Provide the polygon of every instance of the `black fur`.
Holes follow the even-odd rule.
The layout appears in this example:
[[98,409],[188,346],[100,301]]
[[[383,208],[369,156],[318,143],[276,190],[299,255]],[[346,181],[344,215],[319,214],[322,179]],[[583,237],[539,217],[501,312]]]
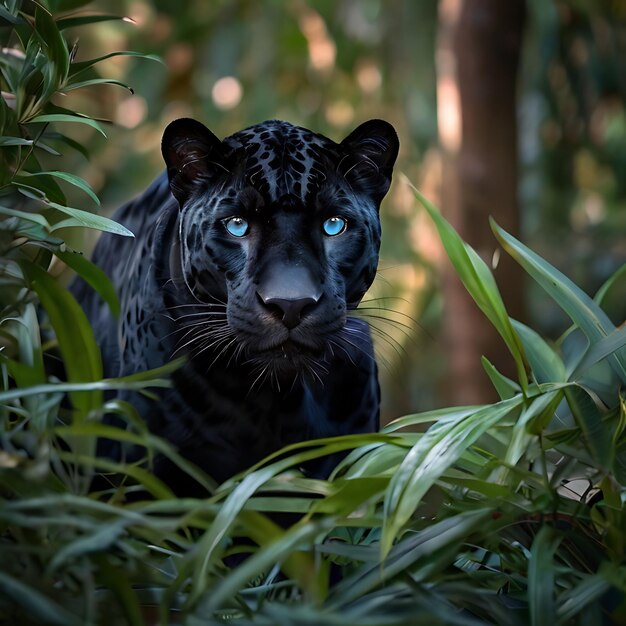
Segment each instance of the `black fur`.
[[[106,376],[123,375],[159,366],[179,355],[187,356],[186,364],[173,375],[174,387],[160,392],[159,403],[129,391],[118,396],[131,401],[145,418],[151,430],[175,444],[183,454],[220,482],[287,444],[322,436],[375,431],[378,426],[379,388],[368,325],[347,314],[357,306],[375,276],[380,242],[379,203],[388,189],[398,148],[397,136],[390,125],[377,119],[364,123],[339,144],[311,131],[278,121],[265,122],[220,141],[198,121],[184,119],[173,122],[165,131],[162,148],[168,174],[160,176],[144,194],[118,211],[115,218],[134,232],[136,239],[102,235],[93,258],[111,277],[121,300],[121,317],[116,321],[98,296],[79,279],[71,287],[91,319],[102,351]],[[195,487],[160,459],[155,471],[180,494],[195,493]],[[338,215],[347,221],[346,231],[331,237],[322,231],[325,220]],[[233,236],[225,227],[232,215],[247,220],[248,230],[243,237]],[[315,475],[327,476],[336,458],[307,468]]]

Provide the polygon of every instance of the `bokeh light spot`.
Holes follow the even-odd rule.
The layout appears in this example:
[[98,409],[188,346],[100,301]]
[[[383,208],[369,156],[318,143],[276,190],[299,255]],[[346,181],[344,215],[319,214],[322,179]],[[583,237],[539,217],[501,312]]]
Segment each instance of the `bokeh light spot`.
[[223,110],[230,110],[237,106],[241,101],[243,94],[243,88],[239,80],[232,76],[224,76],[215,82],[211,91],[211,96],[216,107]]

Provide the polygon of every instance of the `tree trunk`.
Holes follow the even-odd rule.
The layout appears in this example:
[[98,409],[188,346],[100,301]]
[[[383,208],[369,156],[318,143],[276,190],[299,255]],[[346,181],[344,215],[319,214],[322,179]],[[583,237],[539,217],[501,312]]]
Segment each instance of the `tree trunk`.
[[[516,96],[516,88],[525,13],[525,0],[442,0],[440,4],[440,29],[437,53],[438,87],[438,120],[443,159],[442,211],[463,238],[490,264],[497,244],[488,224],[489,215],[515,236],[519,231]],[[448,268],[444,278],[445,319],[444,325],[449,361],[446,395],[454,404],[472,404],[493,401],[496,393],[479,363],[483,354],[503,373],[514,376],[514,365],[504,343],[471,299],[456,276]],[[502,254],[495,275],[509,314],[519,319],[523,309],[523,272],[508,255]]]

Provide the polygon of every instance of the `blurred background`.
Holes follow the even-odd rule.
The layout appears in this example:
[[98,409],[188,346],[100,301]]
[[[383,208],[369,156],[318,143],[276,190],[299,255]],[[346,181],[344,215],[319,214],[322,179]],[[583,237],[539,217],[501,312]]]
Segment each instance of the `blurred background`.
[[[92,154],[89,162],[76,155],[72,171],[88,180],[100,195],[107,214],[139,192],[161,171],[160,138],[166,123],[181,116],[195,116],[221,137],[266,119],[282,118],[339,140],[362,121],[376,116],[395,125],[402,143],[394,184],[382,207],[383,237],[379,275],[364,307],[379,307],[374,322],[383,391],[383,420],[444,405],[486,402],[496,397],[479,361],[483,353],[504,373],[514,375],[506,350],[451,273],[435,232],[401,173],[442,209],[462,235],[493,267],[510,314],[555,339],[569,324],[498,250],[489,226],[489,215],[592,294],[626,259],[626,1],[622,0],[343,0],[211,0],[103,0],[87,6],[90,11],[128,15],[127,22],[105,22],[79,29],[78,60],[124,49],[160,54],[164,64],[122,56],[99,66],[101,73],[131,85],[134,92],[108,87],[71,92],[72,108],[116,123],[108,128],[109,139],[77,129]],[[615,324],[626,318],[626,293],[614,292],[606,307]],[[84,199],[78,195],[72,206],[80,206]],[[77,249],[93,243],[76,241]]]

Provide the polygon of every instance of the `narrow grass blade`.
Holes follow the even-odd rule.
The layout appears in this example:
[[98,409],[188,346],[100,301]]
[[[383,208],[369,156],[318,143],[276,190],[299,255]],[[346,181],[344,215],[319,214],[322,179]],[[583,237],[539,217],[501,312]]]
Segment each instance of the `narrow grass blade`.
[[495,367],[485,356],[481,357],[481,361],[483,368],[489,377],[501,400],[509,399],[521,392],[521,387],[516,383],[499,372]]
[[[85,314],[70,292],[63,288],[45,271],[33,263],[24,261],[19,264],[32,288],[37,294],[54,328],[66,369],[69,382],[92,382],[102,378],[102,365],[100,353],[90,324]],[[102,396],[100,391],[92,392],[75,392],[71,394],[72,401],[85,417],[91,410],[100,407]]]
[[[626,326],[617,328],[607,336],[590,346],[583,358],[578,364],[571,376],[572,379],[577,379],[590,368],[602,360],[620,351],[623,351],[626,346]],[[621,382],[626,384],[626,378]]]
[[414,194],[433,220],[448,256],[465,287],[483,313],[486,315],[505,342],[516,363],[520,385],[525,391],[527,384],[527,380],[523,347],[510,321],[493,275],[486,264],[474,250],[463,241],[452,227],[443,217],[436,207],[431,203],[414,187],[409,182]]
[[116,291],[111,281],[105,272],[84,256],[78,253],[58,250],[54,253],[58,258],[71,268],[97,292],[108,305],[112,313],[115,317],[119,317],[120,306]]
[[72,185],[82,191],[87,195],[98,205],[100,205],[100,200],[91,187],[86,181],[78,176],[68,173],[60,171],[22,172],[21,175],[25,177],[48,176],[62,180],[67,183]]
[[29,616],[43,623],[58,626],[81,626],[84,622],[69,611],[38,591],[4,572],[0,571],[0,592],[13,603],[19,605],[27,612]]
[[511,320],[516,331],[522,342],[533,376],[538,383],[559,382],[564,382],[568,380],[565,364],[559,356],[546,342],[538,333],[521,323],[515,320]]
[[70,227],[77,226],[84,227],[129,237],[135,237],[132,232],[120,224],[111,219],[78,209],[62,205],[55,202],[47,202],[48,205],[72,217],[73,221],[70,223],[56,224],[51,227],[51,232],[63,227]]
[[604,423],[602,414],[589,394],[582,387],[574,386],[565,390],[565,396],[572,414],[583,435],[583,441],[592,456],[597,467],[607,470],[612,466],[615,449],[612,445],[610,432]]
[[93,128],[105,137],[107,136],[101,125],[93,119],[85,116],[54,113],[49,114],[42,114],[27,120],[24,120],[24,123],[77,123],[87,125]]
[[539,531],[534,540],[531,549],[528,567],[528,595],[530,610],[531,626],[553,626],[556,622],[555,585],[555,568],[554,556],[561,539],[549,526],[543,526]]
[[409,452],[393,477],[385,498],[385,517],[381,542],[381,551],[383,558],[387,556],[395,538],[415,511],[422,498],[440,476],[486,431],[512,412],[518,410],[524,402],[523,395],[518,396],[483,408],[468,416],[450,424],[436,424],[430,428]]
[[[491,223],[494,233],[505,249],[554,300],[582,331],[588,339],[591,346],[609,335],[614,331],[615,327],[606,314],[594,301],[568,278],[542,258],[502,229],[492,219]],[[626,382],[626,351],[622,355],[618,352],[609,356],[607,360],[621,380]]]

